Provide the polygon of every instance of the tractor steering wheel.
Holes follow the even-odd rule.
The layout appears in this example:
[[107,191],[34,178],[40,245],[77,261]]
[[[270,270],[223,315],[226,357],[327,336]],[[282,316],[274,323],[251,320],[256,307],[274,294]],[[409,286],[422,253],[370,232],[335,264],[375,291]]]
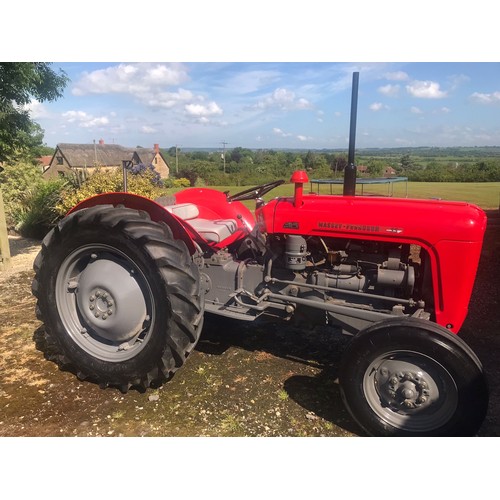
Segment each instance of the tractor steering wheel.
[[235,201],[239,201],[257,199],[262,197],[262,196],[281,184],[286,182],[283,180],[278,180],[248,189],[231,196],[228,196],[227,199],[230,202]]

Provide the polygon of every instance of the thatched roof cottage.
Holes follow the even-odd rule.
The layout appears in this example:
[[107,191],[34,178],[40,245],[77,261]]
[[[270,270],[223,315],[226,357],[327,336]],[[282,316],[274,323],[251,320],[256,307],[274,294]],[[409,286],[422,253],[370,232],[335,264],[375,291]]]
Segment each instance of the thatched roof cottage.
[[152,149],[146,148],[129,148],[113,144],[106,144],[101,139],[98,144],[76,144],[62,143],[57,145],[49,165],[44,172],[44,176],[48,178],[74,174],[81,178],[93,173],[97,167],[110,170],[122,168],[122,160],[130,161],[134,164],[144,163],[147,167],[150,163],[159,173],[161,178],[169,178],[169,167],[157,143]]

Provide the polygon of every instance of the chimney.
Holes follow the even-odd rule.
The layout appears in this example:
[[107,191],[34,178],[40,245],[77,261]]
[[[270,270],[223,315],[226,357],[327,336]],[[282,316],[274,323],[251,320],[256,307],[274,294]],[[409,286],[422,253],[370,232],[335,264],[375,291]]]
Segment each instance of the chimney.
[[157,155],[160,151],[159,144],[154,144],[154,151]]
[[102,139],[99,140],[99,145],[104,145],[104,140]]

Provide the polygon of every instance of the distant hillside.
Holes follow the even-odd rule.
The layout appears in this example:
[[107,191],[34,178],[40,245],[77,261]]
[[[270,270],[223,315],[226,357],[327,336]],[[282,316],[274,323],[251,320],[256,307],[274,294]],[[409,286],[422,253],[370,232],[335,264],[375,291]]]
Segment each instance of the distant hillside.
[[[457,158],[460,157],[472,157],[476,158],[485,157],[500,157],[500,146],[484,146],[480,147],[413,147],[385,148],[362,148],[356,149],[356,155],[360,156],[381,157],[399,157],[406,155],[418,156],[424,158],[449,157]],[[298,148],[292,149],[288,148],[245,148],[253,151],[266,150],[290,152],[303,153],[310,151],[321,153],[347,153],[347,149],[322,149]],[[221,152],[221,148],[201,148],[203,147],[194,148],[184,147],[181,152]],[[228,151],[235,148],[227,148]]]

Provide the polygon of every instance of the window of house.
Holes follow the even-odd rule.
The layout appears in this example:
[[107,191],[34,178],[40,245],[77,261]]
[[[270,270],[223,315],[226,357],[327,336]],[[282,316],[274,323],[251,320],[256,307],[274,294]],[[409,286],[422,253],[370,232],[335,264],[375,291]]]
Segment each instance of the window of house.
[[157,164],[158,163],[158,159],[156,156],[154,159],[154,163]]
[[57,163],[58,165],[62,165],[63,163],[63,157],[61,156],[57,156],[56,159],[57,159]]

